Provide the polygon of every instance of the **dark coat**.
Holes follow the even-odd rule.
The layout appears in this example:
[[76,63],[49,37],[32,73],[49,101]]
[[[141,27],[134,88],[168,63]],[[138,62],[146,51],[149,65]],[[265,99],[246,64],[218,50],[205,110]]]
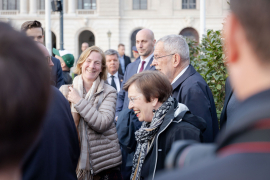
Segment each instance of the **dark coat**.
[[72,84],[73,79],[72,78],[70,75],[70,71],[63,71],[62,73],[65,85],[66,84]]
[[[162,173],[156,180],[161,180],[165,179],[174,180],[196,180],[200,179],[211,180],[255,180],[268,180],[270,176],[269,166],[270,168],[270,155],[269,147],[270,139],[270,88],[249,98],[240,104],[239,108],[233,117],[234,125],[227,129],[222,131],[217,139],[216,146],[216,153],[214,154],[214,158],[206,159],[204,161],[200,162],[193,166],[184,168],[180,171],[178,170],[170,171],[166,173]],[[235,145],[239,145],[236,149],[232,149]]]
[[52,68],[51,75],[51,79],[53,82],[53,84],[51,84],[59,89],[62,85],[64,85],[65,84],[62,73],[62,70],[60,62],[57,58],[53,57],[52,56],[52,61],[54,64],[54,66]]
[[[123,82],[122,81],[121,89],[118,94],[116,106],[116,116],[118,116],[118,113],[123,110],[127,108],[128,108],[129,101],[128,98],[128,93],[122,89],[125,83],[126,82],[135,74],[137,74],[138,67],[140,63],[140,56],[137,60],[129,64],[126,69]],[[152,57],[146,67],[145,70],[155,70],[155,67],[153,66],[150,67],[151,63],[152,65],[153,58],[154,57]]]
[[[124,55],[125,69],[126,71],[127,65],[131,63],[130,57],[125,55]],[[122,72],[121,64],[120,64],[119,65],[118,73],[122,75],[124,75],[123,70]],[[120,62],[119,60],[119,64]]]
[[[123,81],[124,76],[118,73],[118,77],[120,85],[120,89],[121,87],[121,85]],[[110,85],[106,79],[105,83]],[[120,68],[120,67],[119,66],[119,68]]]
[[179,103],[183,103],[188,107],[192,114],[202,117],[206,121],[207,125],[206,130],[203,135],[204,139],[203,138],[204,142],[213,142],[219,130],[217,117],[215,105],[212,93],[210,89],[205,81],[200,74],[196,71],[192,65],[190,65],[183,75],[172,84],[173,90],[173,97],[177,99]]
[[202,141],[201,133],[205,130],[206,126],[205,121],[201,118],[190,113],[189,111],[180,113],[177,117],[174,117],[174,113],[178,103],[177,102],[171,107],[165,116],[163,121],[158,132],[153,141],[153,143],[147,155],[146,156],[142,167],[141,176],[142,179],[146,179],[148,177],[150,179],[154,179],[155,173],[159,171],[164,169],[165,159],[170,150],[173,143],[178,140],[194,140],[200,142]]
[[62,179],[69,180],[76,180],[77,178],[75,170],[77,166],[78,160],[80,153],[78,137],[74,121],[71,112],[70,107],[68,102],[58,89],[51,87],[52,95],[51,101],[41,130],[41,134],[35,145],[33,147],[28,153],[23,164],[23,180],[58,180]]
[[226,79],[225,88],[225,96],[224,105],[221,113],[220,120],[220,129],[222,129],[226,126],[227,118],[227,106],[232,95],[233,94],[233,90],[230,84],[229,78]]
[[135,135],[134,133],[141,127],[142,123],[138,119],[134,113],[134,111],[129,109],[122,110],[119,114],[116,126],[119,142],[121,146],[122,158],[121,172],[123,179],[124,180],[130,180],[130,176],[132,171],[133,160],[134,152],[136,145]]

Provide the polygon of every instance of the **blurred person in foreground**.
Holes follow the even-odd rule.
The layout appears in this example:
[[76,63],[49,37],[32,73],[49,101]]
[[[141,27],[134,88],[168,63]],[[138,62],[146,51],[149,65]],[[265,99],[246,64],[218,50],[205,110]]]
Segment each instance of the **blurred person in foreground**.
[[106,82],[116,89],[118,93],[120,91],[122,82],[123,80],[123,75],[119,74],[118,70],[119,68],[119,56],[117,51],[112,49],[108,49],[110,50],[105,51],[106,61],[107,73],[107,80],[104,82]]
[[53,49],[53,53],[54,53],[56,58],[60,60],[61,64],[61,66],[63,73],[63,77],[65,84],[72,84],[72,77],[70,75],[70,68],[73,67],[74,61],[74,57],[71,53],[66,50],[58,50],[54,48]]
[[213,142],[219,130],[218,126],[218,122],[215,105],[214,99],[211,91],[209,87],[203,78],[194,68],[190,63],[189,51],[189,47],[184,38],[180,35],[167,35],[158,40],[155,46],[153,64],[155,68],[167,76],[171,84],[173,89],[172,93],[172,97],[176,98],[178,102],[185,104],[193,114],[202,117],[206,121],[207,125],[206,130],[203,135],[204,139],[203,138],[204,142]]
[[[42,26],[42,25],[39,21],[33,20],[35,21],[28,21],[24,22],[21,26],[21,31],[26,33],[27,37],[28,36],[35,41],[44,44],[44,32]],[[64,83],[60,61],[54,57],[52,57],[52,61],[54,65],[53,65],[51,73],[51,82],[55,87],[60,88]]]
[[196,140],[200,143],[202,139],[201,134],[205,127],[205,123],[203,119],[190,114],[186,105],[179,103],[173,98],[171,97],[172,87],[166,76],[159,72],[155,71],[146,71],[141,73],[140,73],[133,76],[127,81],[123,88],[128,91],[129,103],[129,109],[133,109],[140,122],[143,121],[141,128],[135,132],[135,137],[137,142],[137,146],[134,154],[132,171],[130,179],[137,180],[145,179],[149,177],[153,179],[157,171],[164,169],[165,158],[170,149],[173,142],[177,140],[184,139]]
[[266,0],[230,0],[231,12],[227,18],[224,28],[225,51],[228,62],[228,71],[230,76],[230,80],[236,96],[242,102],[232,118],[233,125],[221,132],[216,142],[214,151],[211,157],[200,161],[192,166],[162,174],[158,179],[167,179],[174,180],[178,179],[185,180],[205,179],[210,180],[268,180],[270,176],[270,103],[270,53],[269,49],[270,45],[270,16],[269,11],[270,5],[270,1]]
[[127,67],[127,65],[131,63],[130,57],[125,55],[125,45],[123,44],[119,44],[118,46],[118,50],[119,58],[120,66],[118,70],[118,73],[122,75],[126,74],[125,73],[125,71]]
[[121,179],[120,166],[122,160],[120,148],[115,126],[114,121],[116,98],[117,98],[116,91],[114,88],[104,82],[107,76],[106,67],[106,61],[105,56],[102,50],[96,46],[91,46],[82,53],[76,67],[75,72],[79,75],[74,78],[72,87],[67,85],[60,88],[62,90],[69,88],[69,92],[65,95],[71,103],[74,120],[77,127],[79,136],[81,151],[80,157],[77,169],[77,176],[79,180],[89,180],[93,178],[102,180],[106,179],[111,180]]
[[50,93],[50,77],[47,64],[47,57],[44,57],[33,41],[29,40],[29,38],[14,30],[10,25],[0,22],[0,80],[1,84],[0,93],[0,111],[1,115],[0,122],[0,180],[18,180],[22,178],[21,167],[22,160],[26,153],[37,139],[40,130],[42,125],[49,101]]
[[[51,99],[45,118],[41,133],[38,140],[26,156],[23,165],[23,180],[30,180],[34,179],[43,180],[51,180],[66,179],[73,180],[77,179],[76,176],[76,167],[78,162],[79,154],[79,145],[78,138],[75,125],[71,114],[69,104],[65,98],[60,92],[59,90],[52,86],[51,85],[52,96],[49,98]],[[52,67],[53,65],[50,54],[44,45],[36,41],[37,46],[42,53],[40,58],[45,57],[48,63],[45,67]],[[32,77],[28,77],[31,79]]]

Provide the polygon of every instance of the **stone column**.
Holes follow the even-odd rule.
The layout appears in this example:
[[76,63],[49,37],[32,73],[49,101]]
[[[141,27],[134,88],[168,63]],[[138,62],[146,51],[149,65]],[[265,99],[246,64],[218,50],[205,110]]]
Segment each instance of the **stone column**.
[[68,13],[70,14],[74,14],[76,9],[76,0],[68,0]]
[[30,0],[30,9],[29,13],[32,14],[36,14],[37,12],[37,0]]
[[27,1],[25,0],[20,0],[20,14],[26,14],[27,12]]

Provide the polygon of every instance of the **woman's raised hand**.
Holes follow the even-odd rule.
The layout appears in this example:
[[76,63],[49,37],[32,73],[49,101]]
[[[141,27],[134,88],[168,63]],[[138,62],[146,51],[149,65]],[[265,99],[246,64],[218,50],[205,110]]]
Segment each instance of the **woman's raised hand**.
[[80,101],[81,97],[79,95],[78,91],[72,87],[69,87],[69,90],[71,91],[69,91],[67,99],[71,102],[75,104],[76,104]]

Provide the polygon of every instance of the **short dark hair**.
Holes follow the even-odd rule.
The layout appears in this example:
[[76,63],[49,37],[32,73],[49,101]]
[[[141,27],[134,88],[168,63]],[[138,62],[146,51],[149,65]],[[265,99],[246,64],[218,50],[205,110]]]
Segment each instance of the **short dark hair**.
[[12,166],[18,166],[27,151],[33,143],[37,136],[45,114],[49,100],[50,92],[50,75],[47,62],[35,42],[22,33],[14,30],[10,25],[0,22],[0,80],[1,84],[0,93],[0,160],[0,168],[11,165]]
[[123,88],[127,92],[130,86],[130,85],[134,83],[138,89],[144,96],[147,102],[151,102],[151,98],[158,98],[158,101],[162,103],[166,101],[170,96],[172,92],[172,88],[171,84],[168,79],[165,75],[158,71],[143,71],[143,72],[133,75],[125,84]]
[[118,45],[118,48],[121,46],[125,47],[125,45],[121,43]]
[[269,11],[270,7],[270,1],[268,0],[231,0],[230,3],[231,9],[233,13],[237,18],[243,27],[244,30],[247,38],[251,45],[255,53],[259,59],[263,62],[270,63],[270,53],[269,49],[270,45],[270,34],[269,36],[270,28],[270,15]]
[[36,28],[41,28],[42,32],[42,35],[44,35],[43,28],[42,29],[42,25],[39,21],[33,20],[35,21],[28,21],[24,22],[21,26],[21,31],[25,32],[29,29]]

